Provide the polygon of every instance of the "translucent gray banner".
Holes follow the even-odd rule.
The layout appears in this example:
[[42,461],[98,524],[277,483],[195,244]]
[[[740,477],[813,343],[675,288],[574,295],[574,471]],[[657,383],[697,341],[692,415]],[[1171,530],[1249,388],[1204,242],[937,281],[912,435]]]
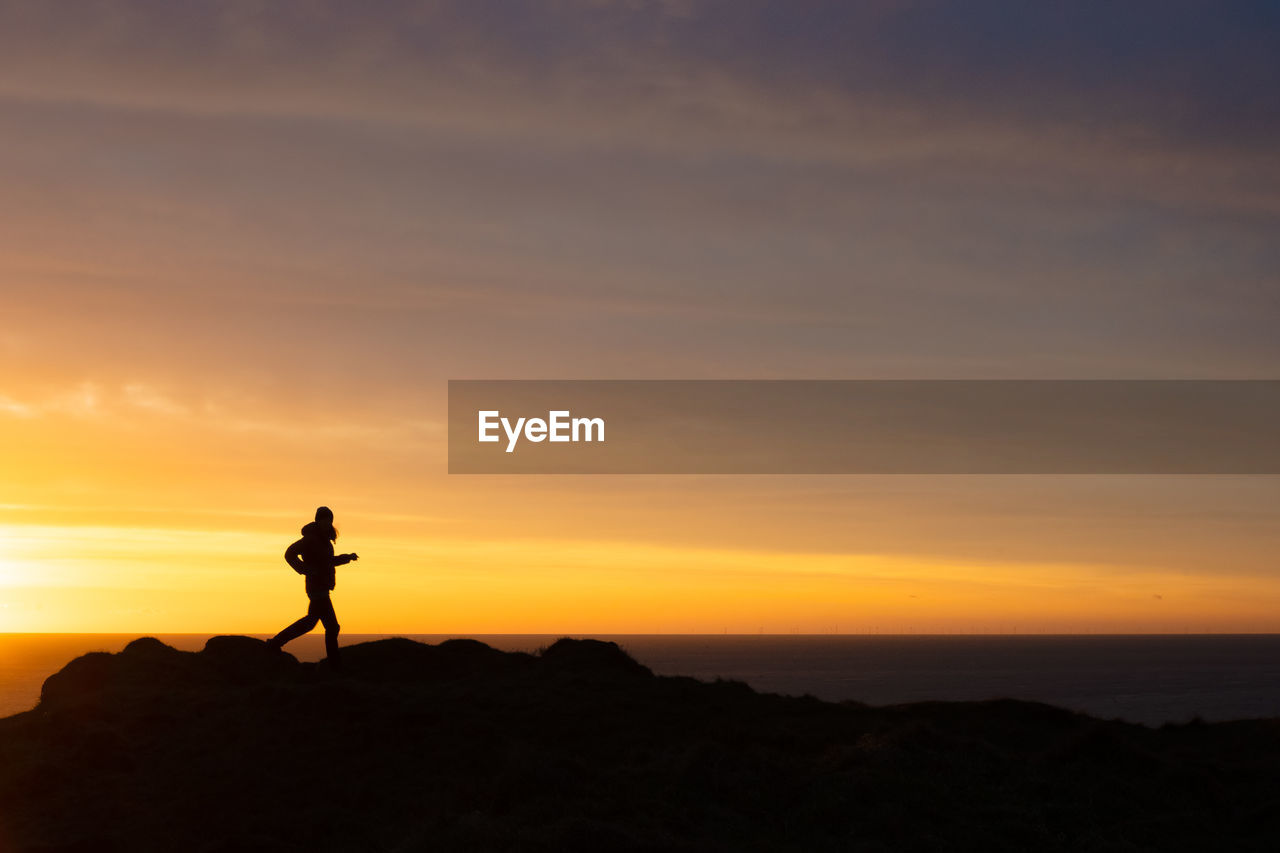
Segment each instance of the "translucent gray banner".
[[449,382],[449,473],[462,474],[1280,474],[1280,380],[845,380],[608,380],[454,380]]

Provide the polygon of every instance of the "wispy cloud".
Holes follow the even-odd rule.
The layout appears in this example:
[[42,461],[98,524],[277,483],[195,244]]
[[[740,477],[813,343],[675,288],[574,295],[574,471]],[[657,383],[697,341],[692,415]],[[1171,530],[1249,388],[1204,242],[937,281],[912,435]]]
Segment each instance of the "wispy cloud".
[[24,361],[69,381],[73,349],[93,348],[118,384],[155,364],[207,371],[233,383],[257,372],[294,379],[307,373],[309,345],[318,335],[345,354],[332,368],[334,387],[390,398],[412,361],[436,377],[505,374],[514,351],[529,375],[637,375],[846,375],[852,364],[872,374],[1061,375],[1235,375],[1276,365],[1274,289],[1280,168],[1275,159],[1276,20],[1263,3],[1232,2],[1207,15],[1199,3],[1082,4],[1071,12],[1007,2],[533,2],[389,2],[357,11],[344,3],[230,3],[196,7],[142,0],[107,0],[71,15],[55,4],[0,3],[0,217],[0,271],[34,337]]
[[34,417],[37,413],[33,407],[26,403],[21,402],[7,396],[0,395],[0,412],[14,417],[27,418]]
[[372,11],[335,3],[222,3],[201,12],[151,0],[111,0],[70,15],[55,5],[0,4],[1,90],[20,98],[48,98],[187,112],[403,123],[473,135],[518,135],[523,143],[726,152],[860,166],[966,156],[1017,168],[1020,161],[1101,165],[1120,155],[1113,175],[1147,169],[1176,156],[1184,167],[1227,147],[1251,169],[1263,169],[1280,125],[1268,94],[1280,84],[1274,43],[1280,24],[1265,3],[1234,1],[1209,13],[1198,3],[1078,4],[1071,14],[1012,2],[778,3],[774,2],[600,3],[389,2]]
[[116,387],[94,382],[81,382],[70,387],[51,389],[23,401],[0,394],[0,414],[25,420],[60,416],[81,421],[98,421],[132,429],[150,429],[158,425],[170,431],[194,429],[237,434],[253,434],[280,439],[322,444],[335,441],[386,448],[408,448],[428,442],[438,443],[444,436],[444,422],[430,419],[388,418],[377,412],[365,420],[348,414],[284,411],[266,401],[241,399],[234,402],[206,396],[187,402],[145,383],[132,382]]

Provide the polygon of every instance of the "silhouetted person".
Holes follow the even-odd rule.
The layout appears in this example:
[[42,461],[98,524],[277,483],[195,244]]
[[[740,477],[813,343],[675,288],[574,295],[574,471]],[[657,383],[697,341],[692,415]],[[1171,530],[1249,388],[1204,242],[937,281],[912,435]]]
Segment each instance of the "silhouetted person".
[[302,538],[290,545],[285,553],[285,560],[295,571],[305,576],[305,587],[309,602],[307,615],[290,625],[268,642],[268,646],[277,650],[293,639],[311,631],[319,621],[324,624],[327,656],[331,664],[338,665],[338,636],[340,628],[329,594],[336,586],[335,567],[359,559],[354,553],[335,556],[333,545],[338,533],[333,525],[333,512],[327,507],[319,507],[315,514],[315,520],[301,528]]

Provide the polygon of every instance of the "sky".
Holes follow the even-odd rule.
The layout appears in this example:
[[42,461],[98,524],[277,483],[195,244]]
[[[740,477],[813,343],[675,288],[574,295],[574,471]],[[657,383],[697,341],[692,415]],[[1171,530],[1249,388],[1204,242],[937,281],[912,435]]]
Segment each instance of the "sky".
[[1280,485],[1275,477],[466,476],[446,474],[447,379],[1280,378],[1280,8],[1269,2],[865,2],[608,0],[297,2],[114,0],[68,5],[0,2],[0,631],[275,633],[306,607],[300,582],[280,557],[318,504],[333,506],[344,549],[362,557],[340,571],[334,601],[346,632],[425,633],[1280,631]]

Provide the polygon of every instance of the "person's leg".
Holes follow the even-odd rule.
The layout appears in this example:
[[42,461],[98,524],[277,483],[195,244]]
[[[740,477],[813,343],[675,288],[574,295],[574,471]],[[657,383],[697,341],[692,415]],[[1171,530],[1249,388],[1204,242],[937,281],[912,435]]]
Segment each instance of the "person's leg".
[[314,613],[324,625],[325,630],[326,652],[328,658],[333,664],[337,665],[339,654],[338,639],[340,627],[329,595],[325,593],[322,602],[319,598],[313,599]]
[[313,629],[320,618],[312,613],[312,608],[309,608],[308,614],[287,627],[268,642],[269,646],[275,649],[279,649],[284,645],[297,637],[307,633]]
[[309,602],[307,615],[293,623],[268,642],[268,646],[279,650],[286,643],[314,629],[326,609],[323,605],[318,603],[321,597],[329,612],[332,613],[332,606],[328,602],[328,592],[320,594],[318,590],[312,590],[309,585],[307,591]]

